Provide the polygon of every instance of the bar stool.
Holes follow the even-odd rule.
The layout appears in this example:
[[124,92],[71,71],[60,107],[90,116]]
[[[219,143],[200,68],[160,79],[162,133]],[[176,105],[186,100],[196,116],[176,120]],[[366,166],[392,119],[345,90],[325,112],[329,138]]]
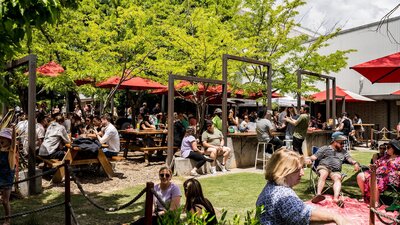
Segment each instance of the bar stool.
[[[263,163],[263,169],[265,168],[265,164],[267,159],[267,154],[268,154],[265,150],[267,149],[268,145],[270,145],[273,153],[274,153],[275,147],[275,145],[271,144],[271,143],[259,141],[257,145],[256,155],[255,160],[255,169],[257,169],[257,163],[258,161],[262,161]],[[260,147],[260,145],[262,145],[262,149],[261,147],[262,153],[262,158],[259,158],[258,155]]]

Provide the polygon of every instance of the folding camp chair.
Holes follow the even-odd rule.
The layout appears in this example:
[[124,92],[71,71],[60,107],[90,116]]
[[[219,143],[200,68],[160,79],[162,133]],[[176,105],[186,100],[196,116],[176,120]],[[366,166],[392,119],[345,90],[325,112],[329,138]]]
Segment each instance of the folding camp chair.
[[[317,168],[319,164],[319,160],[315,160],[312,164],[312,166],[310,172],[310,186],[311,186],[313,190],[315,195],[317,195],[317,185],[319,177],[318,173],[317,172]],[[333,187],[333,182],[329,176],[328,176],[325,183],[325,189],[321,192],[321,196],[323,194]],[[312,154],[314,155],[319,149],[319,147],[313,146],[312,149]],[[348,175],[345,173],[341,172],[341,180],[343,183],[344,178]],[[340,194],[342,197],[342,192]]]

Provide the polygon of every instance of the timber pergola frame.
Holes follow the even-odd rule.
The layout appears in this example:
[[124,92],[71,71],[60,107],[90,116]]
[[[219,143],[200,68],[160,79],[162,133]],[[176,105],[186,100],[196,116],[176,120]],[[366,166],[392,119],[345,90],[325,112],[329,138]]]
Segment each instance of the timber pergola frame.
[[[223,54],[223,67],[222,69],[223,77],[227,77],[227,73],[228,73],[227,69],[228,65],[228,61],[229,59],[237,61],[255,64],[267,67],[267,97],[268,99],[267,104],[267,108],[268,110],[272,110],[272,104],[271,100],[272,94],[272,67],[270,63],[252,59],[244,57],[236,56],[227,54]],[[225,101],[225,108],[227,103]]]
[[[172,160],[173,156],[173,143],[174,139],[173,135],[174,131],[174,103],[175,93],[174,80],[184,80],[205,83],[218,84],[223,86],[222,110],[222,121],[227,121],[227,113],[226,115],[227,109],[227,78],[225,75],[222,80],[218,80],[203,78],[175,75],[169,75],[168,84],[168,125],[169,123],[168,132],[168,141],[167,146],[168,148],[166,161],[167,165],[171,165]],[[223,126],[223,130],[222,132],[225,139],[225,145],[226,143],[226,137],[227,133],[226,124],[222,122]]]
[[[13,60],[5,65],[5,70],[10,71],[14,69],[28,64],[29,83],[28,86],[28,177],[32,177],[35,176],[35,167],[36,161],[35,157],[36,141],[36,119],[35,115],[36,93],[36,76],[37,60],[37,56],[33,54],[24,57],[17,60]],[[38,190],[36,190],[36,183],[37,179],[31,179],[27,182],[29,182],[29,195],[38,193]]]
[[[330,111],[331,113],[329,101],[330,101],[330,91],[329,93],[330,86],[330,82],[328,81],[332,81],[332,118],[334,122],[336,118],[336,98],[342,98],[343,100],[343,105],[344,103],[344,96],[336,96],[336,78],[334,77],[329,76],[303,70],[298,70],[297,73],[297,86],[299,91],[301,89],[302,77],[304,75],[314,76],[316,77],[325,79],[326,87],[326,120],[328,121],[329,118],[331,118]],[[297,108],[300,109],[301,105],[301,93],[297,91]]]
[[[169,75],[168,88],[168,124],[170,124],[170,128],[168,130],[168,140],[167,165],[171,165],[173,154],[173,130],[174,96],[174,80],[184,80],[201,82],[206,83],[220,84],[223,86],[222,105],[222,121],[228,121],[227,120],[227,87],[228,65],[228,60],[232,60],[265,66],[267,67],[267,99],[268,97],[267,108],[268,110],[272,110],[272,104],[271,100],[272,90],[272,67],[270,63],[243,57],[226,54],[223,54],[222,59],[222,81],[203,78],[192,77],[173,75]],[[224,122],[222,124],[222,131],[224,138],[224,144],[227,145],[227,124]]]

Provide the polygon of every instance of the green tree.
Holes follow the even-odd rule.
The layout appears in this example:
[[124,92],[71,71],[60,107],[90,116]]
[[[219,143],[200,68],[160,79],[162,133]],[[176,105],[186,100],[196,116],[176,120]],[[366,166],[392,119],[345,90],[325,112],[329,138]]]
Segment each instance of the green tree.
[[[347,65],[347,59],[346,54],[353,50],[339,51],[326,55],[319,54],[318,50],[328,45],[328,41],[336,35],[339,30],[335,30],[335,32],[313,37],[303,34],[294,35],[294,29],[302,25],[295,21],[295,17],[298,13],[297,9],[306,3],[302,0],[284,0],[281,5],[277,5],[277,1],[273,0],[245,0],[243,3],[243,9],[242,13],[237,13],[232,24],[238,29],[235,29],[237,37],[241,37],[241,46],[238,48],[245,50],[242,55],[271,63],[273,68],[273,89],[279,89],[283,93],[300,91],[301,92],[313,90],[312,84],[315,82],[315,78],[307,77],[302,81],[302,90],[297,90],[296,73],[298,69],[308,70],[313,72],[329,74],[331,72],[336,72]],[[242,65],[239,70],[238,76],[244,76],[249,82],[249,89],[266,91],[266,73],[265,69],[255,66]]]
[[[0,15],[1,19],[0,34],[0,68],[4,67],[4,63],[14,58],[17,52],[21,52],[21,43],[25,37],[26,42],[30,43],[32,39],[32,31],[44,24],[52,24],[56,23],[63,9],[68,8],[76,8],[78,4],[78,0],[50,0],[26,1],[15,0],[11,1],[1,1],[0,6]],[[0,92],[3,93],[0,97],[0,102],[8,102],[11,95],[3,85],[0,88]]]

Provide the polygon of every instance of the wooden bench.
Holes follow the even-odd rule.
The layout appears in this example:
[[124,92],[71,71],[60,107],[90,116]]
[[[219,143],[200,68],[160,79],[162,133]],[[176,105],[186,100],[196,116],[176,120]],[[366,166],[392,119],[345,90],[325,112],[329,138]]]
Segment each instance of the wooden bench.
[[[79,152],[79,148],[75,147],[70,147],[64,156],[63,160],[53,159],[47,159],[40,156],[37,156],[38,159],[42,160],[47,167],[52,168],[56,167],[61,164],[66,160],[70,160],[71,166],[78,165],[100,164],[106,174],[109,178],[113,178],[114,174],[110,161],[119,161],[123,159],[123,157],[115,156],[111,158],[107,158],[104,153],[100,148],[96,158],[86,159],[75,159]],[[52,181],[56,183],[62,181],[64,177],[65,172],[64,167],[60,167],[53,176]]]

